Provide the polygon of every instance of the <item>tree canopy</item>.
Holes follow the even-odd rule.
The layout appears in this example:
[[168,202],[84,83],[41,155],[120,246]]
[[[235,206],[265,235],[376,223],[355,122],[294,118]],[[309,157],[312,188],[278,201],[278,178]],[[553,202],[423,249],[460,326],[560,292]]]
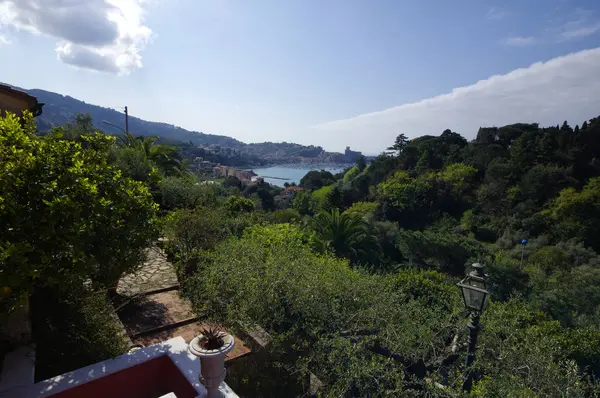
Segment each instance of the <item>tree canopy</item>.
[[32,116],[25,117],[23,126],[13,114],[0,120],[0,221],[4,230],[0,244],[0,260],[2,267],[0,285],[8,288],[8,303],[13,303],[23,295],[30,293],[35,286],[54,285],[77,285],[89,280],[96,284],[111,287],[122,273],[132,270],[140,264],[144,250],[158,235],[155,205],[148,189],[144,184],[123,176],[121,171],[108,164],[108,153],[114,142],[114,138],[99,134],[82,135],[78,141],[60,139],[60,131],[45,137],[36,136]]

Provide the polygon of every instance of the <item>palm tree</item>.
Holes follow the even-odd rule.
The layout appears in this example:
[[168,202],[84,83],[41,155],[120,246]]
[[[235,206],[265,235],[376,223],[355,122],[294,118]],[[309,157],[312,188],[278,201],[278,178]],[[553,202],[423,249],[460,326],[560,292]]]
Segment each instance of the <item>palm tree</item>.
[[124,132],[124,136],[118,136],[118,145],[122,147],[139,148],[140,146],[138,138],[139,138],[128,132]]
[[337,256],[347,258],[353,263],[375,263],[378,259],[378,252],[379,244],[374,236],[370,231],[367,222],[363,219],[354,215],[340,212],[339,208],[335,208],[328,212],[322,212],[312,218],[311,226],[316,235],[315,244],[316,248],[321,251],[333,251]]
[[180,175],[186,173],[186,167],[187,163],[182,158],[176,147],[162,144],[152,145],[146,155],[167,175]]
[[120,146],[134,149],[143,153],[146,158],[154,163],[161,171],[167,175],[179,175],[186,172],[185,162],[177,151],[177,147],[163,144],[155,144],[159,137],[157,136],[135,136],[127,131],[122,137],[119,137],[119,144]]

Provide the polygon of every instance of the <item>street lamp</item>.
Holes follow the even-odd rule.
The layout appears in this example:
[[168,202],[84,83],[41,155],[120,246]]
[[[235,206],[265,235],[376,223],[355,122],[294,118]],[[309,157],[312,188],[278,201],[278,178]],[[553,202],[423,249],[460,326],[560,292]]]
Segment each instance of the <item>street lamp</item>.
[[125,133],[127,131],[121,127],[117,125],[112,123],[105,120],[103,120],[102,123],[117,128]]
[[523,265],[524,253],[525,245],[526,245],[528,241],[525,239],[524,238],[521,242],[522,246],[521,263],[521,267]]
[[479,329],[479,322],[480,314],[484,311],[489,293],[487,289],[487,276],[484,272],[484,266],[476,262],[472,266],[472,270],[467,277],[462,280],[457,284],[461,289],[465,305],[470,314],[470,320],[468,326],[469,333],[468,336],[468,350],[466,360],[466,376],[463,383],[463,389],[467,391],[471,391],[472,381],[472,376],[469,368],[474,360],[477,337]]

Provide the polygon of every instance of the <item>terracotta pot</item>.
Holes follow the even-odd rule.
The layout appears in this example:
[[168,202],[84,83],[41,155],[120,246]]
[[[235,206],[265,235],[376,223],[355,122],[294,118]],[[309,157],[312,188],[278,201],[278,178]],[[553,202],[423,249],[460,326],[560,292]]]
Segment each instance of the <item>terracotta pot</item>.
[[207,388],[207,398],[214,398],[222,396],[218,390],[220,383],[225,380],[226,371],[224,365],[225,355],[234,348],[235,341],[231,334],[223,333],[223,339],[224,343],[221,348],[210,350],[206,349],[203,344],[204,336],[201,334],[193,339],[189,345],[189,351],[194,355],[200,358],[200,382]]

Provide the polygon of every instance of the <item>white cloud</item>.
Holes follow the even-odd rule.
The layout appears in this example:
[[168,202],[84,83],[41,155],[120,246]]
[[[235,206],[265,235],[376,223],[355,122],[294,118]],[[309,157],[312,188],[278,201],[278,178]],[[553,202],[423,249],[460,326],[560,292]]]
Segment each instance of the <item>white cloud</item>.
[[508,74],[493,76],[469,86],[457,88],[446,94],[347,119],[334,121],[314,126],[311,131],[318,136],[325,147],[339,149],[346,145],[351,145],[368,153],[378,153],[391,144],[397,134],[404,133],[411,138],[427,134],[439,134],[448,127],[469,139],[475,138],[479,126],[498,126],[520,122],[538,122],[544,125],[555,125],[567,119],[573,125],[596,116],[600,113],[600,47],[563,56],[512,71]]
[[142,22],[145,0],[0,0],[0,25],[8,26],[34,34],[51,37],[57,40],[56,52],[59,60],[76,67],[112,73],[127,73],[142,67],[141,52],[152,36],[152,31]]
[[497,7],[491,7],[486,14],[486,18],[494,20],[499,20],[503,19],[507,16],[507,12],[506,12],[501,9]]
[[600,31],[600,23],[595,24],[586,26],[582,26],[578,23],[574,25],[572,23],[571,25],[567,24],[564,31],[559,34],[561,39],[569,39],[581,37],[585,37],[596,33],[596,32]]
[[0,35],[0,45],[9,44],[10,44],[10,41],[4,36]]
[[558,34],[557,39],[561,41],[589,36],[600,31],[600,22],[594,16],[594,11],[578,8],[571,14],[571,15],[569,20],[563,24]]
[[529,46],[534,44],[537,42],[536,38],[535,38],[531,36],[524,37],[519,36],[515,37],[510,37],[505,40],[504,41],[505,44],[512,46]]

